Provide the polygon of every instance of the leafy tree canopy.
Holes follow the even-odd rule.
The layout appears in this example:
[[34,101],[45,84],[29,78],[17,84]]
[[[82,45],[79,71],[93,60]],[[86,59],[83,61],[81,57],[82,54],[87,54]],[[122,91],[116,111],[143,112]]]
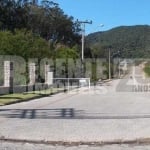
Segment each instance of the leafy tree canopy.
[[20,29],[24,28],[33,32],[34,33],[47,40],[51,40],[55,42],[60,43],[60,42],[70,46],[80,42],[80,37],[78,33],[79,25],[78,25],[74,22],[74,18],[65,14],[58,4],[53,2],[54,1],[42,1],[39,5],[34,2],[31,3],[29,0],[0,0],[0,30],[5,31],[3,30],[8,30],[14,32],[15,29]]

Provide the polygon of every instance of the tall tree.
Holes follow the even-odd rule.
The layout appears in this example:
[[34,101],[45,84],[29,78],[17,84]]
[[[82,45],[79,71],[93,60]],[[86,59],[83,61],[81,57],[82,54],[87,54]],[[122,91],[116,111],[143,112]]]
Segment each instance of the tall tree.
[[58,4],[53,2],[54,1],[47,1],[45,0],[40,3],[40,5],[38,5],[36,0],[28,1],[30,0],[0,0],[0,30],[9,30],[14,32],[15,29],[18,29],[25,28],[32,31],[34,33],[46,39],[47,40],[51,40],[58,43],[60,42],[71,46],[75,44],[80,42],[80,36],[76,33],[77,25],[74,21],[73,17],[67,16],[69,15],[64,14],[63,10],[60,8]]

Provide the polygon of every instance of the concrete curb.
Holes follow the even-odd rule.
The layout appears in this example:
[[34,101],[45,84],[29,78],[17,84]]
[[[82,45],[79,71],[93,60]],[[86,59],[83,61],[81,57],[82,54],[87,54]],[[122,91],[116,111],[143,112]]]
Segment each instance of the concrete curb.
[[37,144],[41,144],[57,146],[76,146],[83,145],[94,146],[98,146],[115,145],[120,145],[124,144],[133,145],[150,145],[150,138],[145,138],[129,140],[125,140],[121,139],[109,141],[86,141],[88,142],[84,141],[54,141],[38,140],[30,140],[18,139],[14,139],[2,137],[0,137],[0,142],[4,142],[17,143],[24,143]]

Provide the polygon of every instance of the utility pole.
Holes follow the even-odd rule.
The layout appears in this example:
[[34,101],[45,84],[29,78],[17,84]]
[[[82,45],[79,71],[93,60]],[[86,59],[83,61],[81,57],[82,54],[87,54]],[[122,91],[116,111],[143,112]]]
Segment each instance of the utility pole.
[[111,72],[110,59],[110,47],[109,49],[109,81],[111,78]]
[[80,76],[84,77],[84,51],[85,37],[85,24],[92,24],[92,21],[84,20],[86,21],[81,21],[77,20],[78,21],[76,22],[80,24],[82,29],[81,28],[82,32],[82,41],[81,39],[82,43],[82,47],[81,58],[82,67],[81,65],[81,73],[82,75]]
[[84,50],[85,36],[85,24],[92,24],[92,21],[84,20],[86,21],[78,21],[77,19],[77,23],[81,24],[82,28],[82,52],[81,56],[82,54],[81,59],[83,63],[84,60]]
[[120,73],[120,58],[119,56],[118,65],[119,77],[119,79],[121,74]]

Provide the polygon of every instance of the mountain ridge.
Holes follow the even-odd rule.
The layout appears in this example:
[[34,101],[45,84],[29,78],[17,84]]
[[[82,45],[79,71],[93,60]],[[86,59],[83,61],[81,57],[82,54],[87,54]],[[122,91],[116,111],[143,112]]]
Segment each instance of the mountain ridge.
[[114,52],[119,50],[121,51],[121,55],[125,57],[134,58],[141,57],[145,58],[150,57],[150,26],[148,25],[136,25],[134,26],[121,26],[105,31],[103,31],[92,33],[86,36],[86,42],[88,47],[92,47],[95,46],[100,47],[104,46],[106,47],[111,46]]

